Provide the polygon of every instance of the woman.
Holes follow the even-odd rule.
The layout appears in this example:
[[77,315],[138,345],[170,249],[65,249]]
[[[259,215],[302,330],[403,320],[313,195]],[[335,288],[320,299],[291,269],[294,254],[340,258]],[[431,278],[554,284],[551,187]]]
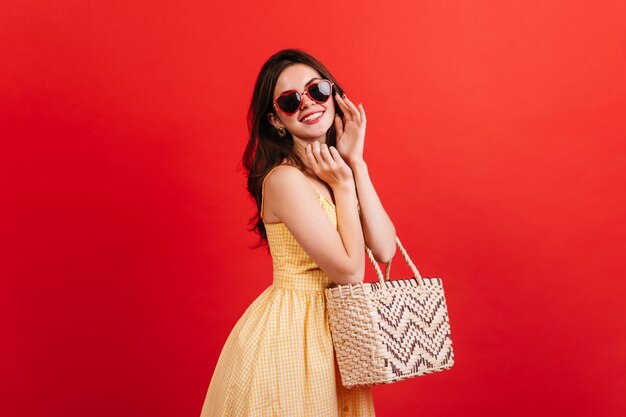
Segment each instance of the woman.
[[248,189],[257,203],[257,213],[253,219],[255,229],[269,246],[274,266],[273,283],[248,307],[231,332],[222,350],[207,392],[201,417],[228,416],[375,416],[370,387],[346,388],[342,386],[326,315],[324,289],[335,284],[354,284],[363,281],[366,242],[378,262],[388,262],[395,253],[395,229],[376,194],[363,159],[366,118],[363,106],[353,104],[330,73],[318,60],[301,50],[286,49],[270,57],[258,75],[248,116],[250,136],[243,158],[248,178]]

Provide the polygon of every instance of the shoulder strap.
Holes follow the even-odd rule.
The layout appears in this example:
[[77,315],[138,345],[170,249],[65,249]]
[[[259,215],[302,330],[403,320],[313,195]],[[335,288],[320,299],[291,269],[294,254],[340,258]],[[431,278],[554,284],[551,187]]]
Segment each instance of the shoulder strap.
[[268,171],[268,172],[265,176],[262,181],[262,192],[261,201],[260,216],[262,220],[263,218],[263,212],[264,194],[265,182],[271,173],[273,171],[277,168],[283,164],[279,164]]
[[305,175],[305,178],[309,181],[316,191],[318,195],[318,196],[322,196],[322,195],[319,190],[315,184],[309,177]]

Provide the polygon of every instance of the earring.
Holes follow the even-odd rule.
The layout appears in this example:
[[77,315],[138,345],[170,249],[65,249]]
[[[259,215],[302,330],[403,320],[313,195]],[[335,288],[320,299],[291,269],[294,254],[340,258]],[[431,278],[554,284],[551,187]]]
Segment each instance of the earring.
[[286,135],[286,129],[284,127],[281,127],[277,128],[278,133],[280,137],[285,137]]

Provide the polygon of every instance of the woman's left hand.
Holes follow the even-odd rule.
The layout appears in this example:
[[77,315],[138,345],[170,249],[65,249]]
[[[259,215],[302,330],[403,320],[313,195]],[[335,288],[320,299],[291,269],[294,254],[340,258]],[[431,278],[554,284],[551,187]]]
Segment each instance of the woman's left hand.
[[361,103],[357,108],[346,96],[342,97],[335,93],[336,100],[344,114],[345,124],[338,115],[335,115],[335,126],[337,134],[336,148],[341,156],[350,166],[363,160],[363,153],[366,125],[366,118],[364,109]]

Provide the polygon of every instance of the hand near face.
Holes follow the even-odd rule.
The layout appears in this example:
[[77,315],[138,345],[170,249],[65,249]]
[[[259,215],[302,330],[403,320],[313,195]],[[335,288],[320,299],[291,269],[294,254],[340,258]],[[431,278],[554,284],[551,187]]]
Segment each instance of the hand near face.
[[314,141],[305,147],[305,152],[309,164],[317,176],[334,189],[341,186],[351,186],[353,183],[353,175],[351,169],[342,158],[336,148],[327,146],[325,143],[321,143]]
[[336,100],[343,112],[345,121],[342,121],[338,115],[335,115],[335,126],[337,133],[337,149],[339,153],[347,163],[351,165],[356,162],[363,160],[363,153],[366,125],[366,116],[362,103],[357,108],[346,96],[342,97],[335,93]]

